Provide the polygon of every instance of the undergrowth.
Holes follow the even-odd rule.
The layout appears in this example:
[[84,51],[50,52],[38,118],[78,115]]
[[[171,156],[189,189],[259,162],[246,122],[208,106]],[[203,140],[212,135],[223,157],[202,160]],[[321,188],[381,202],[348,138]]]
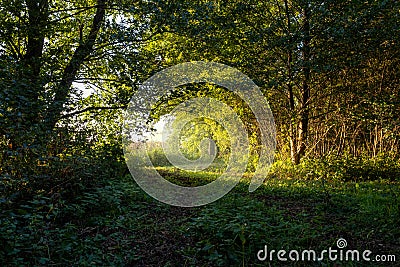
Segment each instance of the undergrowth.
[[[124,175],[118,166],[109,166],[109,172],[98,172],[94,183],[85,185],[75,193],[58,191],[50,195],[43,191],[17,202],[12,199],[2,198],[0,224],[0,260],[3,266],[232,266],[396,266],[396,262],[379,263],[375,262],[333,261],[325,260],[317,262],[310,261],[298,262],[262,261],[257,260],[257,253],[266,246],[270,249],[300,250],[311,249],[321,251],[330,247],[336,248],[336,241],[340,238],[346,239],[348,249],[371,250],[373,254],[394,255],[400,260],[400,188],[398,178],[394,176],[399,162],[382,159],[355,161],[344,159],[305,160],[298,167],[284,162],[277,162],[272,168],[264,184],[253,193],[247,192],[251,175],[246,175],[232,191],[218,201],[202,207],[186,208],[168,206],[153,199],[140,189],[129,175]],[[194,186],[208,183],[217,177],[216,173],[179,171],[170,167],[161,167],[157,169],[172,182],[188,186]],[[385,168],[390,172],[384,173]],[[371,169],[365,168],[369,164]]]

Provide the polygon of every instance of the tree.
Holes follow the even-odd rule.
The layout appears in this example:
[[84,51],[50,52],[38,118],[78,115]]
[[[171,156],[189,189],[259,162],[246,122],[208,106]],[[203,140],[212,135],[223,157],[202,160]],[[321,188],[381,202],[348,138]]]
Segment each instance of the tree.
[[[356,102],[365,101],[368,95],[376,102],[387,103],[388,96],[393,108],[397,105],[392,101],[397,94],[394,89],[398,84],[398,71],[395,67],[398,59],[399,43],[392,37],[398,35],[398,3],[391,1],[308,1],[304,0],[268,2],[264,1],[250,2],[242,0],[234,1],[198,2],[189,6],[181,2],[180,13],[184,19],[175,21],[169,25],[169,33],[164,38],[163,48],[159,50],[161,58],[166,59],[167,64],[191,60],[213,60],[233,66],[245,73],[261,87],[273,110],[279,133],[278,143],[281,152],[289,151],[290,158],[296,165],[304,155],[321,156],[331,152],[342,153],[350,147],[358,147],[358,151],[362,150],[371,133],[376,130],[366,125],[362,135],[356,133],[356,138],[343,135],[344,132],[358,131],[358,122],[350,126],[350,121],[358,120],[350,114],[366,112],[358,109]],[[380,76],[369,70],[379,66],[379,61],[383,63],[384,68],[379,70]],[[385,91],[385,96],[371,93],[377,89],[381,92]],[[378,87],[366,82],[374,80]],[[394,129],[385,128],[396,135]],[[392,118],[390,125],[396,125]]]
[[[177,88],[169,94],[160,99],[157,104],[153,109],[153,117],[156,121],[164,115],[169,115],[174,111],[173,120],[171,124],[173,139],[180,140],[180,147],[185,153],[188,158],[198,158],[207,149],[210,155],[216,155],[218,160],[227,164],[232,150],[231,143],[233,136],[240,136],[239,129],[234,127],[228,132],[226,123],[231,126],[236,123],[232,119],[232,114],[226,110],[222,111],[220,106],[215,103],[208,102],[211,107],[210,117],[205,117],[205,113],[197,113],[192,111],[196,105],[191,106],[189,114],[199,116],[185,125],[181,124],[186,122],[188,115],[188,110],[174,110],[182,103],[197,98],[209,98],[217,100],[218,103],[222,103],[230,107],[242,122],[248,136],[250,157],[249,161],[248,168],[254,170],[257,165],[258,154],[260,149],[260,135],[257,120],[248,104],[237,95],[225,88],[214,84],[204,83],[198,84],[188,84]],[[209,138],[215,141],[216,147],[215,152],[211,143],[206,143],[207,147],[200,150],[202,139]],[[200,104],[196,104],[198,109]]]
[[[100,158],[112,156],[112,162],[117,164],[122,152],[119,135],[121,109],[126,106],[132,93],[136,88],[139,82],[145,80],[154,67],[154,59],[148,59],[146,55],[140,52],[141,46],[158,32],[163,30],[161,19],[154,19],[161,16],[156,2],[144,1],[116,1],[102,0],[62,1],[34,0],[1,0],[0,15],[0,109],[0,171],[2,192],[1,196],[13,198],[20,197],[24,199],[40,192],[50,193],[55,191],[62,192],[68,184],[74,184],[74,188],[84,188],[89,185],[93,185],[93,176],[98,170],[107,166]],[[81,172],[88,160],[92,165],[103,164],[90,169],[89,174]],[[87,98],[82,95],[82,88],[95,92]]]
[[[1,119],[1,135],[6,137],[10,146],[19,147],[24,143],[28,145],[39,141],[41,135],[48,137],[47,133],[51,133],[59,121],[84,112],[125,107],[129,97],[141,78],[145,64],[139,65],[143,60],[138,52],[141,46],[152,34],[161,28],[154,22],[150,30],[149,18],[156,15],[157,10],[153,4],[147,1],[141,2],[97,0],[77,1],[73,2],[38,0],[14,1],[3,0],[0,11],[1,31],[0,51],[1,81],[2,91],[0,95]],[[109,96],[108,103],[82,107],[77,111],[76,101],[80,96],[77,84],[81,84],[88,89],[96,89],[104,95],[113,95],[113,99]]]

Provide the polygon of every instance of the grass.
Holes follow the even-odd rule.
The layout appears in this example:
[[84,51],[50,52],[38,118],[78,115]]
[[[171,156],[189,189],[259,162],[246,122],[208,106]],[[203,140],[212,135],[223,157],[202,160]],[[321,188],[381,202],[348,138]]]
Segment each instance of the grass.
[[[196,210],[196,218],[188,222],[192,231],[192,238],[197,239],[196,246],[197,250],[192,259],[195,266],[199,266],[198,258],[208,261],[204,266],[266,266],[257,260],[256,255],[257,251],[266,245],[277,250],[284,249],[288,251],[292,249],[313,249],[319,252],[330,247],[334,247],[337,239],[344,238],[348,241],[348,248],[363,250],[369,249],[377,254],[397,254],[400,250],[400,231],[398,227],[400,223],[400,188],[398,183],[385,181],[365,182],[335,182],[311,181],[287,179],[268,179],[263,186],[253,193],[247,192],[250,177],[246,177],[232,192],[216,202]],[[174,182],[179,183],[180,177],[184,176],[187,184],[189,179],[195,186],[201,174],[195,173],[186,173],[186,175],[180,174]],[[334,266],[333,262],[323,262],[313,264],[317,266]],[[298,263],[291,264],[295,266],[312,266],[312,262]],[[353,266],[354,262],[341,262],[339,266]],[[205,175],[204,180],[214,180],[209,175]],[[274,262],[272,266],[279,266],[280,262]],[[368,266],[367,262],[362,262],[362,266]],[[369,266],[380,266],[375,262]],[[281,266],[291,265],[286,263]],[[168,172],[164,168],[162,172]],[[385,266],[391,265],[386,262]]]
[[[53,211],[36,209],[37,219],[32,218],[30,224],[19,230],[19,236],[28,235],[32,246],[28,249],[22,246],[14,246],[14,255],[9,255],[3,265],[38,266],[48,265],[53,266],[174,266],[400,266],[400,183],[381,180],[370,182],[328,182],[320,180],[278,179],[270,178],[252,194],[248,192],[250,177],[246,177],[229,193],[217,201],[205,206],[193,208],[173,207],[154,200],[139,188],[130,176],[109,180],[104,186],[83,194],[72,203]],[[348,249],[371,250],[373,254],[395,255],[398,262],[379,262],[332,261],[324,260],[319,262],[305,261],[292,262],[262,261],[257,260],[257,252],[267,246],[269,250],[301,250],[312,249],[318,252],[331,247],[335,249],[338,238],[345,238]],[[214,173],[198,173],[178,171],[173,168],[159,168],[160,173],[174,183],[189,186],[194,186],[208,183],[218,176]]]

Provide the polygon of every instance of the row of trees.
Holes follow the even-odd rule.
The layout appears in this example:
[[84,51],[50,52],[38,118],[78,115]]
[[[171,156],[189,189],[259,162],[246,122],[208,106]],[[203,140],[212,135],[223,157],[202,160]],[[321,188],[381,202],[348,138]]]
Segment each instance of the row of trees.
[[[118,116],[139,84],[158,70],[181,62],[197,60],[217,61],[237,68],[247,75],[261,87],[270,104],[278,127],[278,147],[282,155],[288,155],[296,165],[303,156],[320,156],[330,153],[343,153],[376,155],[381,152],[399,152],[399,76],[399,41],[400,5],[397,1],[377,0],[327,1],[302,0],[262,1],[235,0],[231,1],[117,1],[105,0],[68,2],[45,0],[2,0],[0,11],[0,77],[0,132],[2,149],[11,153],[3,153],[1,159],[4,166],[12,153],[38,145],[48,148],[57,129],[73,127],[73,133],[83,128],[99,115]],[[89,97],[83,98],[80,90],[82,86],[97,91]],[[181,92],[170,97],[177,100],[183,99],[190,93]],[[70,123],[77,117],[79,123]]]
[[170,32],[164,34],[163,42],[154,42],[151,48],[157,47],[165,61],[170,64],[191,60],[214,60],[236,67],[251,77],[263,90],[272,107],[279,132],[278,139],[280,152],[291,158],[294,163],[298,164],[303,156],[321,156],[331,153],[339,154],[347,153],[358,155],[365,153],[370,156],[390,152],[398,153],[399,142],[399,121],[396,115],[399,111],[399,43],[397,37],[399,33],[399,3],[392,1],[318,1],[301,0],[297,1],[219,1],[215,3],[204,2],[188,6],[184,3],[180,3],[180,11],[183,15],[170,26]]

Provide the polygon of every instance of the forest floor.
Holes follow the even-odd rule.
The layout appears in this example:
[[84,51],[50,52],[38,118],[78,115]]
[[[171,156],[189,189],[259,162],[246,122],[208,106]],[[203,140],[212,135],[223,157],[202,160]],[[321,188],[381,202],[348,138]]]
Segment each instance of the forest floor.
[[[130,176],[123,179],[114,179],[110,184],[79,199],[81,213],[71,222],[79,228],[79,241],[84,248],[86,263],[112,265],[122,264],[128,266],[400,266],[400,184],[386,181],[364,182],[333,182],[310,180],[270,179],[253,193],[248,192],[249,178],[243,178],[240,184],[218,201],[201,207],[187,208],[170,206],[154,200],[138,187]],[[318,258],[322,250],[334,249],[338,250],[337,242],[341,237],[348,244],[341,250],[358,250],[360,254],[360,261],[342,259],[330,260],[327,253],[322,261],[278,261],[276,251],[272,260],[259,261],[256,254],[267,246],[268,250],[296,250],[300,252],[300,258],[302,250],[315,250]],[[162,174],[175,183],[195,186],[215,179],[212,174],[180,172],[169,168],[158,168]],[[371,250],[371,262],[363,261],[361,253],[366,250]],[[380,255],[387,262],[377,262],[376,255]]]
[[[139,187],[131,175],[107,180],[71,200],[59,201],[55,204],[45,204],[48,200],[39,198],[12,212],[1,220],[3,247],[2,266],[400,266],[400,183],[387,181],[348,182],[317,180],[269,178],[253,193],[248,192],[250,177],[246,177],[230,192],[215,202],[203,206],[191,208],[175,207],[159,202],[148,195]],[[166,167],[157,169],[164,177],[177,184],[194,186],[207,183],[216,178],[218,174],[186,172]],[[337,260],[329,258],[327,254],[320,260],[301,259],[303,250],[314,250],[319,258],[323,250],[336,250]],[[347,250],[359,250],[360,261],[345,257]],[[285,250],[287,262],[278,260],[277,250]],[[273,256],[262,261],[257,256],[264,257],[265,245],[269,254],[275,249]],[[369,262],[362,259],[362,252],[370,249]],[[288,254],[292,250],[299,252],[299,260],[290,260],[289,255],[295,258],[297,254]],[[386,262],[378,262],[378,255]],[[340,261],[340,250],[344,255]],[[339,239],[342,249],[338,249]]]

